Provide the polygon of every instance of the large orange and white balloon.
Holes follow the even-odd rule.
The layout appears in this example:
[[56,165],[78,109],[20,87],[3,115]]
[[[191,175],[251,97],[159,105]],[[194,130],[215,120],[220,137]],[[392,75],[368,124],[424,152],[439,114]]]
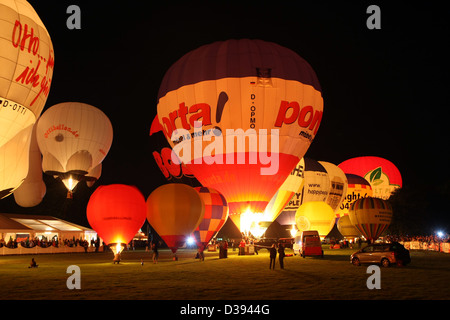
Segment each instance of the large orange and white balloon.
[[113,137],[113,129],[109,118],[99,109],[95,107],[84,103],[76,102],[66,102],[52,106],[43,113],[37,124],[37,140],[43,157],[42,166],[44,172],[51,175],[58,176],[62,180],[69,192],[73,190],[79,181],[89,178],[88,180],[92,180],[100,172],[94,173],[102,168],[100,167],[96,169],[106,156],[111,146]]
[[28,172],[29,151],[32,128],[42,111],[48,96],[53,75],[54,59],[53,46],[49,35],[39,16],[28,2],[23,0],[0,0],[0,198],[7,196],[22,183]]
[[163,79],[158,96],[158,116],[165,134],[174,150],[186,166],[204,186],[214,188],[226,197],[230,210],[230,217],[239,228],[241,214],[245,212],[262,213],[273,196],[308,149],[319,128],[323,112],[323,100],[320,86],[314,71],[308,63],[291,50],[274,43],[257,40],[242,39],[216,42],[199,48],[188,53],[170,67]]

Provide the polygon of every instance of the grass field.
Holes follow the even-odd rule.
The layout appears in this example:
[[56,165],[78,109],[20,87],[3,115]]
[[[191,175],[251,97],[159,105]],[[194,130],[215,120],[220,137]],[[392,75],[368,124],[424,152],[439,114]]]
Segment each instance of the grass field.
[[[381,268],[381,289],[369,290],[366,285],[368,277],[367,266],[355,267],[349,263],[349,255],[356,250],[350,249],[331,250],[325,249],[325,258],[290,256],[285,258],[285,269],[281,270],[277,262],[276,270],[270,270],[268,252],[264,249],[257,255],[238,256],[236,251],[228,250],[228,259],[218,259],[218,252],[205,252],[205,261],[201,262],[194,258],[196,250],[178,250],[179,261],[173,261],[171,251],[161,250],[158,264],[151,263],[151,253],[143,251],[127,251],[122,254],[122,262],[118,265],[112,263],[112,253],[90,253],[39,255],[34,256],[40,267],[33,269],[27,268],[32,256],[0,256],[0,299],[89,300],[142,300],[146,299],[157,300],[327,300],[335,299],[352,300],[380,299],[387,300],[417,299],[422,300],[448,300],[450,296],[450,254],[424,251],[411,251],[412,263],[406,267],[397,267]],[[69,265],[76,265],[80,267],[81,278],[81,289],[68,290],[66,282],[70,275],[67,271]],[[140,263],[143,258],[144,266]]]

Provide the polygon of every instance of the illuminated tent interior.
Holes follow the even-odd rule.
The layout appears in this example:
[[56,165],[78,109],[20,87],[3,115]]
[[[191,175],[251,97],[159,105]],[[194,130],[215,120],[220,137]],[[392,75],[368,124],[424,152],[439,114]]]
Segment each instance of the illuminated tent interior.
[[50,216],[0,213],[0,239],[3,239],[7,243],[11,237],[11,239],[17,239],[17,242],[28,239],[34,239],[37,237],[41,239],[44,235],[47,240],[51,240],[55,236],[57,236],[59,241],[66,239],[84,239],[89,241],[92,239],[97,239],[97,235],[94,230]]

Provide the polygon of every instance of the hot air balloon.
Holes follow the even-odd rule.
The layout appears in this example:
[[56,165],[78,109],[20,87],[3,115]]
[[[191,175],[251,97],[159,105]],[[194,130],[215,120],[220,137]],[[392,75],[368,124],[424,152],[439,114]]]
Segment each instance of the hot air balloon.
[[42,165],[42,157],[37,143],[36,134],[36,125],[34,125],[30,144],[28,174],[23,182],[14,192],[15,203],[23,207],[33,207],[38,205],[44,197],[46,192],[46,186],[43,180]]
[[136,187],[122,184],[111,184],[113,185],[100,186],[92,193],[87,206],[87,217],[90,225],[104,241],[108,245],[109,245],[115,254],[119,254],[123,249],[133,238],[145,222],[146,216],[146,205],[144,196]]
[[213,189],[204,187],[196,187],[195,189],[199,194],[204,204],[204,216],[199,225],[193,233],[198,246],[206,246],[215,234],[221,229],[228,217],[228,206],[225,198],[217,191]]
[[315,137],[322,118],[323,102],[320,86],[315,73],[308,63],[292,51],[279,45],[259,40],[242,39],[216,42],[191,51],[170,67],[163,79],[158,96],[158,117],[169,142],[180,159],[203,186],[214,188],[226,197],[230,210],[230,217],[240,229],[240,214],[245,212],[262,213],[273,196],[302,157]]
[[340,206],[336,212],[336,217],[341,217],[344,215],[348,215],[351,203],[358,199],[372,196],[372,189],[368,181],[361,177],[353,174],[345,174],[347,178],[348,183],[347,188],[347,192]]
[[349,159],[339,164],[339,167],[346,173],[358,175],[366,179],[370,184],[374,195],[371,196],[387,200],[395,190],[402,187],[402,178],[400,172],[396,166],[390,161],[380,157],[370,156],[363,156]]
[[304,177],[304,171],[305,167],[304,160],[303,157],[297,164],[295,168],[291,172],[287,178],[283,183],[278,191],[274,195],[266,208],[264,212],[264,221],[273,221],[276,219],[292,198],[298,191],[303,189]]
[[27,175],[28,171],[29,152],[30,142],[33,126],[42,111],[48,96],[52,79],[54,63],[54,57],[53,46],[49,35],[43,23],[31,5],[23,0],[0,0],[0,152],[0,199],[10,194],[20,185]]
[[330,181],[328,174],[325,168],[317,161],[313,159],[308,158],[304,158],[305,163],[304,180],[301,199],[301,203],[305,203],[311,201],[326,201],[328,197],[331,188]]
[[295,214],[301,204],[312,201],[326,201],[330,191],[331,186],[327,171],[325,169],[318,161],[308,158],[302,158],[299,163],[303,166],[303,180],[298,189],[276,219],[280,225],[288,225],[292,226],[295,225]]
[[157,114],[152,123],[150,130],[150,141],[152,150],[152,154],[155,161],[160,170],[169,183],[183,183],[195,187],[201,186],[201,184],[195,177],[178,158],[176,154],[173,151],[164,134],[162,126],[159,121]]
[[147,199],[146,203],[147,207],[147,220],[172,251],[175,259],[178,248],[184,245],[186,239],[199,225],[204,216],[205,206],[198,192],[193,188],[187,185],[171,183],[159,187],[152,192]]
[[327,198],[325,202],[331,206],[335,212],[339,207],[344,198],[347,193],[348,181],[346,176],[344,172],[337,166],[329,162],[319,161],[319,162],[325,169],[327,171],[330,183],[330,190]]
[[90,182],[96,176],[89,176],[89,173],[102,162],[111,147],[113,135],[113,131],[111,123],[107,116],[99,109],[88,104],[76,102],[67,102],[55,105],[51,107],[43,113],[37,124],[37,140],[43,157],[42,166],[44,173],[51,175],[58,176],[63,182],[68,190],[68,197],[70,197],[73,190],[79,181],[84,180],[89,177]]
[[335,216],[334,211],[329,205],[322,201],[311,201],[304,203],[300,206],[295,215],[295,219],[296,225],[299,231],[313,230],[317,230],[321,238],[323,238],[330,232],[334,225],[335,221]]
[[360,231],[351,223],[349,215],[344,215],[338,219],[337,226],[338,229],[342,236],[348,239],[360,237],[362,235]]
[[351,222],[362,234],[365,238],[372,242],[374,242],[389,226],[391,222],[393,213],[392,208],[388,201],[378,198],[368,197],[357,200],[351,204],[351,207],[349,211],[349,217]]

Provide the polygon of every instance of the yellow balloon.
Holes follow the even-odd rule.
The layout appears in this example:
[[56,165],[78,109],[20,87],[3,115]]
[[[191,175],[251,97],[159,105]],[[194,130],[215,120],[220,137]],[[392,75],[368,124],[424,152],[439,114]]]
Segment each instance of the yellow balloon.
[[320,236],[324,237],[330,232],[334,225],[335,220],[335,216],[334,211],[329,205],[322,201],[311,201],[302,204],[296,212],[295,216],[295,220],[297,227],[299,231],[313,230],[317,230]]
[[337,223],[337,227],[340,233],[346,238],[354,238],[359,237],[362,235],[360,231],[351,223],[349,215],[345,215],[341,217],[340,217]]

